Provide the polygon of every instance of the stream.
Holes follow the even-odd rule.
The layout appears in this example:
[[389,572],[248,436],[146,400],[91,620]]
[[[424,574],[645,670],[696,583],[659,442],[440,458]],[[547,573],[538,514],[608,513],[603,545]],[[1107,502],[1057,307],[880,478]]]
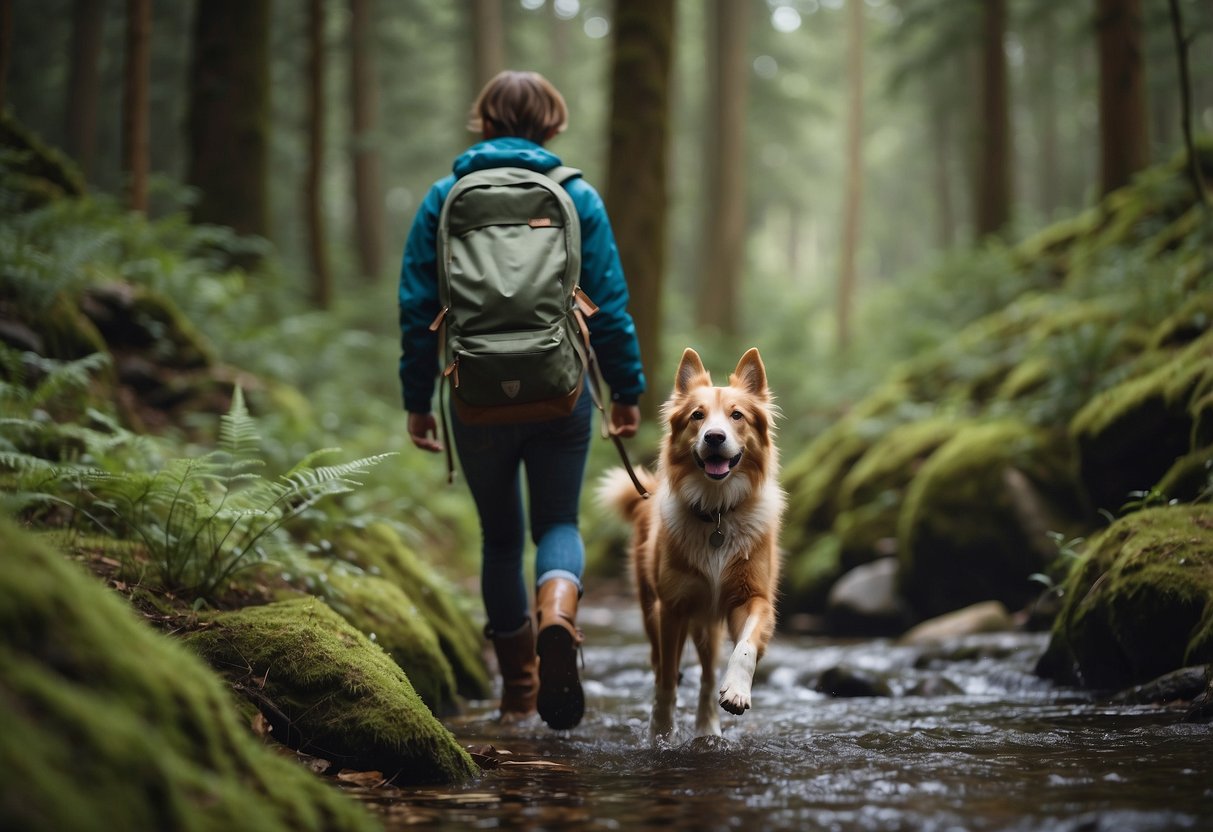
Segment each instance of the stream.
[[[1058,688],[1031,673],[1048,637],[1040,633],[1007,633],[968,637],[936,648],[905,647],[886,640],[842,641],[777,634],[754,679],[754,709],[739,717],[721,712],[723,739],[694,739],[690,734],[699,669],[688,646],[679,693],[679,734],[669,748],[651,748],[646,724],[653,685],[639,614],[630,605],[583,606],[586,718],[573,732],[554,733],[538,722],[503,729],[493,722],[494,702],[472,703],[466,714],[447,723],[463,745],[475,747],[495,764],[472,783],[446,788],[376,788],[351,790],[377,810],[387,829],[768,830],[1152,830],[1213,829],[1213,725],[1183,723],[1181,707],[1110,705],[1083,692]],[[841,666],[886,680],[893,696],[834,698],[814,690],[823,672]]]

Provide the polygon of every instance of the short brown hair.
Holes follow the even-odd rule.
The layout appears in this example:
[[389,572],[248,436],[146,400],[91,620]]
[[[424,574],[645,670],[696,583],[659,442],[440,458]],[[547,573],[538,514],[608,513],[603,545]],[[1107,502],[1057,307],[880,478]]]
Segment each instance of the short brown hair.
[[505,70],[498,74],[485,85],[472,106],[468,129],[492,137],[514,136],[527,139],[540,144],[567,127],[568,111],[562,95],[549,81],[537,72]]

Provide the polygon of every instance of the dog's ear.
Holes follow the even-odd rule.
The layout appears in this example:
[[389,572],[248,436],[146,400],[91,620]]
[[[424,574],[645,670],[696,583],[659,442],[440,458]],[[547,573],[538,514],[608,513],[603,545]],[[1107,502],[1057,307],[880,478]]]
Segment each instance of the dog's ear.
[[765,369],[757,348],[750,348],[742,357],[729,380],[731,386],[739,387],[754,395],[763,397],[767,396],[767,379]]
[[707,377],[704,383],[710,383],[710,378],[698,354],[692,348],[686,348],[679,365],[676,378],[675,391],[679,393],[684,394],[701,381],[701,377]]

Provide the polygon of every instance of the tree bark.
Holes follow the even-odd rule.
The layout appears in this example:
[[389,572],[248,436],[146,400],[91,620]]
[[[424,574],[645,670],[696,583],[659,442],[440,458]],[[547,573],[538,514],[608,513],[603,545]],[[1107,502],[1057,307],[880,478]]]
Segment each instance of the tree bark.
[[[667,233],[669,118],[675,11],[675,0],[618,0],[615,12],[611,70],[611,95],[610,134],[606,199],[631,297],[630,310],[636,325],[644,369],[650,385],[658,385],[661,350],[660,333]],[[641,401],[646,418],[655,417],[659,396],[649,395]]]
[[1176,47],[1180,93],[1181,126],[1187,158],[1187,167],[1198,202],[1207,206],[1209,201],[1201,167],[1194,144],[1191,120],[1191,84],[1189,72],[1188,54],[1189,42],[1185,35],[1181,9],[1177,0],[1169,0],[1171,25]]
[[1096,26],[1099,63],[1100,179],[1101,194],[1106,194],[1129,183],[1133,174],[1147,166],[1149,161],[1148,121],[1144,61],[1144,25],[1141,10],[1141,0],[1096,0]]
[[96,149],[98,102],[100,95],[100,75],[99,68],[104,27],[104,0],[74,0],[72,8],[71,43],[69,62],[68,91],[66,96],[64,120],[68,152],[77,162],[83,174],[87,177],[92,173]]
[[485,84],[505,68],[505,39],[501,5],[500,0],[472,0],[473,70],[473,99],[477,96]]
[[151,0],[127,0],[127,24],[122,123],[122,150],[123,170],[127,178],[128,204],[132,210],[146,213],[148,206],[148,181],[150,165],[149,132],[149,108]]
[[380,190],[381,176],[381,162],[376,132],[378,128],[379,91],[374,59],[373,20],[373,0],[351,0],[351,28],[350,32],[352,124],[351,147],[354,175],[355,233],[361,274],[371,282],[378,278],[382,269],[385,222],[383,200]]
[[12,0],[0,0],[0,111],[6,104],[7,82],[9,67],[11,61],[13,37],[13,22],[14,18]]
[[1005,0],[985,0],[983,13],[981,48],[981,87],[977,129],[978,145],[975,204],[975,232],[978,239],[1001,231],[1010,219],[1011,197],[1010,167],[1012,150],[1007,68],[1004,41],[1006,29],[1006,15]]
[[333,291],[322,209],[322,176],[326,146],[324,126],[327,108],[325,90],[326,51],[324,35],[325,9],[324,0],[309,0],[307,21],[308,63],[307,111],[306,115],[308,155],[304,186],[305,220],[312,277],[312,298],[317,307],[324,309],[331,307]]
[[697,294],[697,324],[728,336],[736,335],[738,325],[738,281],[743,258],[746,210],[745,177],[745,134],[749,71],[746,60],[746,50],[750,9],[749,4],[723,0],[713,0],[709,16],[709,108],[705,173],[707,180],[705,239],[701,249],[704,255],[702,266],[703,286]]
[[862,164],[864,87],[863,73],[864,43],[863,38],[865,0],[848,0],[848,109],[846,147],[846,181],[844,195],[842,239],[840,249],[840,267],[837,291],[837,331],[839,352],[845,352],[850,346],[852,312],[856,283],[856,263],[862,203]]
[[206,0],[196,5],[188,116],[189,154],[187,181],[201,193],[193,212],[194,221],[227,225],[240,234],[269,235],[268,173],[269,119],[269,54],[270,0]]

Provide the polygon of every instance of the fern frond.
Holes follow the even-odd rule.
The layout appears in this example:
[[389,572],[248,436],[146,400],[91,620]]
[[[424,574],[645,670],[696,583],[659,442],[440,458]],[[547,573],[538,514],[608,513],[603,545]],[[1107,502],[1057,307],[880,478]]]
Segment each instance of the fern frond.
[[111,360],[105,353],[94,353],[83,358],[68,362],[61,362],[48,359],[37,360],[48,373],[31,393],[28,404],[31,409],[40,407],[70,392],[78,392],[86,389],[91,381],[94,373],[107,366]]
[[313,468],[309,467],[300,469],[298,465],[280,478],[295,492],[308,493],[319,490],[325,493],[333,486],[350,488],[359,486],[363,483],[353,478],[362,474],[388,457],[395,456],[396,452],[389,452],[335,465]]
[[229,455],[233,461],[244,460],[254,451],[259,448],[261,439],[254,420],[248,411],[241,386],[235,385],[231,406],[228,413],[220,417],[219,437],[221,449]]

